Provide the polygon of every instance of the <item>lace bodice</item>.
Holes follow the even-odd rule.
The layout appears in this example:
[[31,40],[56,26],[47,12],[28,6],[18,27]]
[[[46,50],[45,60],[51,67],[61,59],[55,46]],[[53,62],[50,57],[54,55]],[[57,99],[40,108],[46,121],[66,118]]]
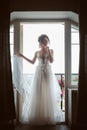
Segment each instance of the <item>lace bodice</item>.
[[43,58],[40,53],[39,51],[37,54],[38,62],[39,60],[39,65],[48,64],[49,64],[49,54],[47,53],[46,52]]

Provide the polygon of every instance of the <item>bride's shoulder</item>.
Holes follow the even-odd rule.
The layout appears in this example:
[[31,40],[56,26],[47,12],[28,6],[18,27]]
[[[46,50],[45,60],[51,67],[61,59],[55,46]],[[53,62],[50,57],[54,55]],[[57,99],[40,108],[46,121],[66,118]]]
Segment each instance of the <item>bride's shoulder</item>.
[[36,56],[37,54],[37,57],[40,52],[38,49],[35,53]]
[[40,50],[37,50],[36,52],[37,54],[40,53]]

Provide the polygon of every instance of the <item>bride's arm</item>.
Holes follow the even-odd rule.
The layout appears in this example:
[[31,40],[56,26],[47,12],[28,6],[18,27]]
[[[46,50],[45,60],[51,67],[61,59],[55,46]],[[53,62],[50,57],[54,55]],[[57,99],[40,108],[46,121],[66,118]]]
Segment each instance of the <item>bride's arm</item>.
[[36,51],[32,60],[24,56],[24,55],[20,53],[17,55],[23,58],[30,63],[33,64],[35,63],[37,57],[37,53]]

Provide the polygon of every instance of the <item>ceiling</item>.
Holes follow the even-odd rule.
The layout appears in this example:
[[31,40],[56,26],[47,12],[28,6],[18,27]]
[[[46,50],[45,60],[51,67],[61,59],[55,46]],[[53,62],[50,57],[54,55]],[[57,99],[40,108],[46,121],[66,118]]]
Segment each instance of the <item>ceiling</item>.
[[18,19],[69,19],[74,21],[78,23],[79,20],[77,19],[79,19],[78,14],[75,13],[71,11],[19,11],[17,12],[12,12],[10,15],[10,21],[12,21]]

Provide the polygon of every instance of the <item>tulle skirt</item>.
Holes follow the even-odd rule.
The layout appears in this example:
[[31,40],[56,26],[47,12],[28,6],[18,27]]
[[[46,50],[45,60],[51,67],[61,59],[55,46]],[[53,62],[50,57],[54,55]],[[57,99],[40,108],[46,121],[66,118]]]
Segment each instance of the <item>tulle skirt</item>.
[[55,124],[59,122],[65,121],[64,120],[64,116],[62,111],[60,107],[61,94],[61,90],[57,80],[55,76],[52,72],[52,70],[50,64],[42,64],[37,66],[36,69],[34,76],[30,85],[28,89],[28,87],[24,89],[24,100],[22,109],[21,122],[26,124],[35,125],[40,125]]

